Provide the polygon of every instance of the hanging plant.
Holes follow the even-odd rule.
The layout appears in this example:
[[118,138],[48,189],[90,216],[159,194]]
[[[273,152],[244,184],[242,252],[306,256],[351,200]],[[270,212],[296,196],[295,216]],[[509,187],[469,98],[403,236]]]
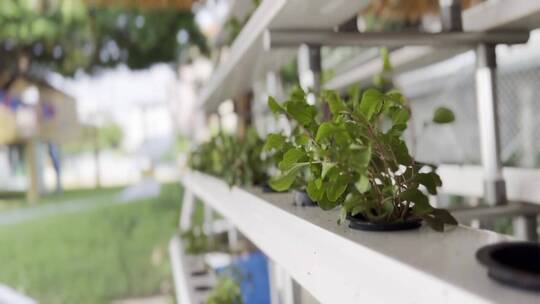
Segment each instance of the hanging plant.
[[[360,220],[370,223],[384,224],[423,220],[437,231],[444,231],[444,224],[457,225],[456,220],[445,210],[432,207],[425,192],[436,196],[438,187],[442,185],[441,178],[435,173],[436,166],[415,161],[401,136],[406,129],[410,114],[405,99],[398,91],[382,92],[375,89],[368,89],[361,95],[354,91],[347,100],[343,100],[336,91],[326,91],[322,93],[321,100],[328,104],[331,114],[331,119],[321,122],[319,112],[315,106],[308,104],[306,94],[301,90],[296,90],[287,101],[281,104],[270,96],[268,106],[274,113],[284,115],[296,123],[301,132],[288,138],[278,134],[268,135],[265,148],[280,149],[284,150],[283,157],[279,163],[280,174],[269,182],[275,190],[283,191],[292,187],[305,169],[309,172],[306,187],[308,195],[323,209],[328,210],[340,206],[341,210],[340,223],[348,216],[350,220]],[[443,119],[434,120],[449,120],[445,111]]]

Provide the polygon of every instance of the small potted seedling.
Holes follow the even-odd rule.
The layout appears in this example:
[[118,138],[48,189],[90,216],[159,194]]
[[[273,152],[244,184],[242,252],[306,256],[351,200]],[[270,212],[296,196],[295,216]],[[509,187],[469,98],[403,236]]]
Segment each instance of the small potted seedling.
[[[280,113],[285,114],[290,121],[297,124],[288,137],[280,133],[268,134],[263,150],[264,152],[272,154],[279,170],[283,172],[289,169],[292,162],[299,162],[304,151],[309,150],[309,139],[308,135],[300,124],[291,116],[285,111],[277,111],[281,106],[270,96],[270,106],[275,113]],[[299,206],[316,206],[316,204],[307,193],[307,181],[311,173],[308,167],[299,167],[297,172],[284,182],[281,178],[277,178],[270,180],[269,184],[275,191],[285,191],[293,188],[294,198],[294,203]],[[299,88],[294,88],[290,96],[290,100],[284,103],[283,108],[297,100],[306,100],[305,92]],[[316,112],[315,106],[307,105],[309,111]]]
[[189,160],[189,164],[192,169],[222,178],[230,185],[251,185],[262,186],[266,184],[268,180],[267,170],[268,168],[268,160],[261,157],[261,152],[264,142],[253,128],[250,127],[243,138],[221,132],[210,138],[210,140],[198,146],[190,155]]
[[[396,230],[418,228],[423,220],[436,231],[443,231],[445,224],[457,225],[456,221],[447,210],[431,207],[426,192],[432,195],[437,195],[437,187],[441,186],[441,180],[435,171],[435,166],[416,161],[409,153],[407,146],[402,137],[410,117],[410,111],[403,96],[397,90],[385,93],[370,88],[361,95],[353,93],[348,100],[343,100],[336,91],[324,91],[320,99],[327,103],[332,117],[326,121],[320,121],[317,108],[307,103],[305,94],[295,94],[287,101],[281,104],[269,97],[268,105],[273,112],[285,115],[296,123],[302,131],[301,141],[291,147],[287,147],[280,165],[281,174],[271,181],[271,186],[280,191],[289,189],[304,169],[309,171],[306,189],[309,197],[325,210],[341,207],[340,223],[348,218],[350,227],[355,229],[370,230]],[[278,142],[287,143],[286,139]]]
[[[276,134],[269,134],[263,149],[266,153],[270,153],[275,160],[276,167],[281,170],[287,166],[287,161],[292,155],[290,151],[294,151],[294,147],[299,147],[305,139],[303,132],[299,129],[295,128],[292,133],[292,135],[288,137],[282,134],[274,133]],[[276,181],[270,180],[269,185],[273,190],[278,192],[287,190],[291,187],[293,189],[294,201],[295,205],[302,206],[316,206],[316,203],[307,195],[306,188],[307,184],[306,183],[308,173],[305,167],[295,177],[290,187],[286,189],[282,188]]]
[[206,301],[207,304],[242,304],[243,302],[241,291],[239,284],[232,278],[225,276],[221,276],[218,281],[215,287],[211,289],[210,293]]

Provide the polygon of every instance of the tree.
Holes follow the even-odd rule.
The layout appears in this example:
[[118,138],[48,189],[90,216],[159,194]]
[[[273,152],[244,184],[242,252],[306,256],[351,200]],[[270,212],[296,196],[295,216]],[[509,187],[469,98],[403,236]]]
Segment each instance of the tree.
[[139,9],[135,7],[113,7],[91,6],[82,0],[2,0],[0,5],[0,79],[3,90],[7,90],[18,76],[28,73],[39,74],[45,70],[52,70],[65,75],[71,75],[81,68],[92,73],[98,67],[110,67],[123,62],[133,69],[145,68],[156,62],[164,62],[175,63],[185,57],[185,51],[192,45],[197,46],[203,53],[207,52],[206,41],[195,23],[193,14],[188,11]]

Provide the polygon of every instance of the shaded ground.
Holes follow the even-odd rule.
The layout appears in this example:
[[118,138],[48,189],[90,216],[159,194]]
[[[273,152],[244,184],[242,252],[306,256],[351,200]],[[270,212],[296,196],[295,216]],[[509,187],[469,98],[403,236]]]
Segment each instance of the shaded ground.
[[[109,303],[115,299],[146,297],[156,295],[171,294],[172,282],[166,247],[169,239],[176,230],[181,196],[181,190],[178,184],[163,186],[157,197],[137,200],[133,203],[124,204],[116,192],[95,195],[90,192],[80,196],[76,195],[61,203],[40,206],[44,217],[35,216],[35,211],[23,209],[34,214],[32,218],[27,218],[23,221],[13,221],[0,226],[0,260],[2,264],[0,271],[0,282],[10,286],[36,299],[41,303]],[[53,206],[59,213],[49,212]],[[84,207],[97,205],[101,208]]]

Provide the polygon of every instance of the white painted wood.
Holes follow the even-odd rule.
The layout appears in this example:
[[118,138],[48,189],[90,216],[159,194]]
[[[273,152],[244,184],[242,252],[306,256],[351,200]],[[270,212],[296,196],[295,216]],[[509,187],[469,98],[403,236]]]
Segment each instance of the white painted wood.
[[[229,8],[224,19],[225,24],[229,19],[229,18],[236,17],[241,23],[254,8],[254,2],[251,0],[229,0]],[[230,34],[224,24],[221,28],[218,34],[212,39],[211,44],[216,47],[220,47],[224,45]]]
[[[490,0],[464,11],[462,15],[464,30],[469,31],[484,31],[498,29],[506,29],[510,30],[521,29],[527,29],[531,30],[540,27],[540,1],[536,0],[518,0],[514,1],[500,0]],[[438,49],[427,47],[403,47],[390,53],[390,59],[393,64],[396,75],[419,68],[450,58],[467,50],[466,48],[447,49]],[[378,57],[363,64],[353,66],[347,71],[335,76],[326,83],[325,87],[329,89],[334,89],[343,90],[353,84],[361,83],[365,84],[370,82],[373,76],[382,71],[382,65]]]
[[194,295],[188,281],[189,279],[183,260],[184,258],[183,249],[181,241],[178,236],[174,236],[169,243],[169,254],[171,262],[176,299],[176,303],[187,304],[194,304],[198,303],[194,301]]
[[[473,197],[483,197],[483,171],[481,166],[440,165],[437,171],[443,181],[443,185],[441,189],[441,193]],[[509,167],[503,167],[503,177],[506,182],[507,197],[511,201],[532,203],[536,204],[540,204],[540,170],[536,169],[517,168]]]
[[181,231],[185,231],[189,229],[191,226],[191,221],[192,217],[195,207],[195,201],[194,196],[190,189],[184,189],[184,193],[182,201],[180,216],[179,224],[180,228]]
[[338,211],[325,212],[317,208],[293,207],[291,194],[264,194],[259,190],[248,191],[237,188],[230,189],[224,182],[200,173],[189,172],[182,176],[182,183],[196,195],[237,226],[239,230],[267,255],[284,269],[321,303],[491,303],[538,303],[538,295],[502,286],[489,279],[484,268],[475,260],[475,252],[481,246],[499,241],[512,239],[495,233],[458,226],[447,233],[438,233],[426,227],[412,231],[378,233],[354,231],[344,226],[337,225]]
[[267,52],[263,52],[262,36],[265,29],[294,28],[329,28],[337,26],[356,14],[360,9],[368,4],[369,0],[335,0],[331,1],[323,0],[263,0],[230,48],[228,57],[221,63],[209,81],[200,92],[199,103],[209,111],[215,110],[222,101],[236,96],[241,92],[248,90],[254,81],[266,76],[267,71],[277,70],[294,57],[295,50],[283,49]]
[[213,211],[208,205],[204,205],[204,223],[205,231],[208,235],[212,235],[215,233],[214,226],[214,218]]

